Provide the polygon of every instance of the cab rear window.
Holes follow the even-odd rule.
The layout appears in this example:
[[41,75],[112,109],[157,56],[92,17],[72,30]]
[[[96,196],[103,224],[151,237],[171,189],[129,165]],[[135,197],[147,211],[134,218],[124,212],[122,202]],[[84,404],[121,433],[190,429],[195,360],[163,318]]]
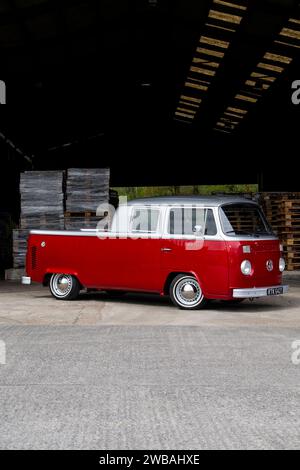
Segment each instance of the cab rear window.
[[134,209],[131,222],[131,231],[133,232],[150,233],[154,233],[158,230],[158,226],[160,211],[155,209]]

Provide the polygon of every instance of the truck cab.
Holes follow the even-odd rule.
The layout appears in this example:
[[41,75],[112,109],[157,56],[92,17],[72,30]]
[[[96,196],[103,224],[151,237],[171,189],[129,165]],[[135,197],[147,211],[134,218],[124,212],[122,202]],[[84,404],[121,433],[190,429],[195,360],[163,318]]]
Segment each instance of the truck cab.
[[114,215],[110,230],[105,230],[105,223],[101,223],[97,230],[87,230],[75,232],[32,231],[29,236],[27,258],[27,276],[23,279],[23,283],[39,282],[49,286],[52,294],[58,300],[74,300],[82,289],[96,289],[114,293],[137,292],[148,292],[170,296],[176,307],[189,310],[203,308],[208,301],[214,299],[233,302],[240,302],[245,299],[280,295],[287,292],[288,286],[282,285],[282,273],[285,268],[282,245],[271,229],[259,205],[249,199],[225,197],[172,197],[142,199],[122,204]]

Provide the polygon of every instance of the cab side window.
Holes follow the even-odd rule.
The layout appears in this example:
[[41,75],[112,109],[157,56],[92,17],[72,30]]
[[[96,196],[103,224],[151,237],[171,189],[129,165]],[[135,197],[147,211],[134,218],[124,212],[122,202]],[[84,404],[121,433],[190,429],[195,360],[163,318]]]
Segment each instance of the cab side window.
[[168,233],[172,235],[190,235],[201,234],[207,236],[215,236],[217,233],[217,228],[213,212],[211,209],[193,208],[175,208],[170,210],[168,229]]
[[131,232],[139,233],[153,233],[157,232],[160,212],[158,209],[134,209],[131,220]]

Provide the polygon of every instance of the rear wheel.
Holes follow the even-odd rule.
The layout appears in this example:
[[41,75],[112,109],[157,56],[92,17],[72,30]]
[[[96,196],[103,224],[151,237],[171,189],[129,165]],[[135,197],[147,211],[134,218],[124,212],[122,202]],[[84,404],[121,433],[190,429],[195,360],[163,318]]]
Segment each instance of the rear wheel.
[[204,296],[200,285],[196,278],[192,276],[182,274],[177,276],[172,282],[170,288],[170,296],[173,303],[178,307],[182,309],[191,310],[203,308],[207,302]]
[[80,290],[80,285],[78,281],[75,276],[64,274],[52,274],[49,285],[50,291],[53,296],[54,297],[59,300],[74,300],[78,297]]

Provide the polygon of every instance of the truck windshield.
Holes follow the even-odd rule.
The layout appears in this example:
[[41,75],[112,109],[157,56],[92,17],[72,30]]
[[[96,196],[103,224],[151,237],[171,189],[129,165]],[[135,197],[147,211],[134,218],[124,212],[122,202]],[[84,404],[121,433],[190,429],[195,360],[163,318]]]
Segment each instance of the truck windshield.
[[270,236],[275,235],[268,224],[262,212],[258,206],[251,204],[229,204],[231,205],[226,205],[220,208],[220,215],[222,227],[224,234],[234,237],[242,235],[245,236],[253,236],[257,237],[266,235]]

